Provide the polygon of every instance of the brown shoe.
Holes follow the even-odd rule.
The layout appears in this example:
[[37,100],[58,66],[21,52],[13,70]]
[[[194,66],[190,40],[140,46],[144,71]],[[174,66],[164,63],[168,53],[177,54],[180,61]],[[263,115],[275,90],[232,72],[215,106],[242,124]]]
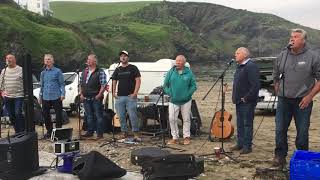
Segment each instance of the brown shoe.
[[230,146],[230,151],[238,151],[242,149],[244,147],[237,146],[239,145],[235,145],[231,147]]
[[190,137],[185,137],[187,138],[184,138],[183,144],[185,145],[189,145],[191,142]]
[[275,156],[273,160],[272,166],[275,167],[279,167],[283,168],[286,164],[286,158],[283,156]]
[[252,149],[250,148],[243,148],[240,150],[240,154],[248,154],[252,152]]
[[121,132],[121,134],[119,138],[122,139],[126,139],[128,136],[128,132]]
[[141,134],[138,132],[133,132],[134,136],[134,139],[132,139],[136,142],[141,142],[142,141]]
[[178,139],[172,139],[168,141],[167,144],[170,145],[179,144],[179,143]]
[[96,140],[102,140],[103,138],[103,134],[99,135],[97,135]]

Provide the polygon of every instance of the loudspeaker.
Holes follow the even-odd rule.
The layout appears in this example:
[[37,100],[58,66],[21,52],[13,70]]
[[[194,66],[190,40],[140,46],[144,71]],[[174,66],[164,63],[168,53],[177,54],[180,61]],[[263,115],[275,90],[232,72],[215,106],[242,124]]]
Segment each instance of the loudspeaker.
[[39,167],[38,147],[37,134],[38,133],[32,132],[28,133],[22,133],[0,139],[0,179],[26,179],[32,176],[34,172],[38,171]]

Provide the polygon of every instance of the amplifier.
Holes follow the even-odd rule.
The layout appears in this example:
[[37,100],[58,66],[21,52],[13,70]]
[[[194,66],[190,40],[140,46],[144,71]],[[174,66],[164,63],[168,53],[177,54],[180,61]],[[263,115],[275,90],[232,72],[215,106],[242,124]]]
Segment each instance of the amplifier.
[[67,154],[69,153],[80,152],[80,144],[79,140],[73,140],[69,141],[60,141],[54,142],[54,153],[57,155]]

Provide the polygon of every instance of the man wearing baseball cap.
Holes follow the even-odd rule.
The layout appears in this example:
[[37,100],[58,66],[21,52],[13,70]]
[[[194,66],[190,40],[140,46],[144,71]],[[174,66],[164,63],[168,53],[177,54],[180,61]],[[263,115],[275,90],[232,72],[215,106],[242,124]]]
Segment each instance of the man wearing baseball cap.
[[[113,81],[112,90],[113,96],[116,100],[115,105],[118,116],[119,115],[121,127],[122,134],[122,138],[127,138],[128,134],[128,130],[126,120],[126,112],[128,113],[131,123],[135,141],[141,141],[139,133],[138,121],[137,112],[137,95],[140,87],[141,81],[141,77],[139,69],[135,65],[129,64],[129,53],[124,50],[119,53],[120,58],[121,66],[115,69],[113,76]],[[116,93],[116,89],[118,90]]]

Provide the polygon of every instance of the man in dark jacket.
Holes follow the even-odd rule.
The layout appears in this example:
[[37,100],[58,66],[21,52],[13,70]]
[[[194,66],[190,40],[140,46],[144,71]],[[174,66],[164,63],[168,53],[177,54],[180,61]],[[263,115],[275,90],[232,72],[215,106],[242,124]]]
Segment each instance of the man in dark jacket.
[[236,106],[237,124],[237,144],[230,149],[233,150],[241,150],[239,154],[247,154],[252,152],[252,143],[253,127],[254,111],[257,103],[259,88],[260,88],[259,79],[259,69],[253,61],[249,58],[250,54],[249,50],[243,47],[239,47],[235,53],[235,58],[237,63],[237,67],[234,76],[232,100]]
[[87,67],[82,73],[80,79],[81,84],[80,97],[84,103],[84,107],[87,118],[87,129],[88,127],[87,133],[82,137],[92,137],[94,132],[94,116],[96,117],[97,129],[97,139],[103,138],[104,127],[103,112],[103,107],[102,103],[103,97],[103,93],[105,89],[106,81],[106,76],[105,72],[101,69],[97,67],[97,59],[95,54],[89,54],[87,61]]

